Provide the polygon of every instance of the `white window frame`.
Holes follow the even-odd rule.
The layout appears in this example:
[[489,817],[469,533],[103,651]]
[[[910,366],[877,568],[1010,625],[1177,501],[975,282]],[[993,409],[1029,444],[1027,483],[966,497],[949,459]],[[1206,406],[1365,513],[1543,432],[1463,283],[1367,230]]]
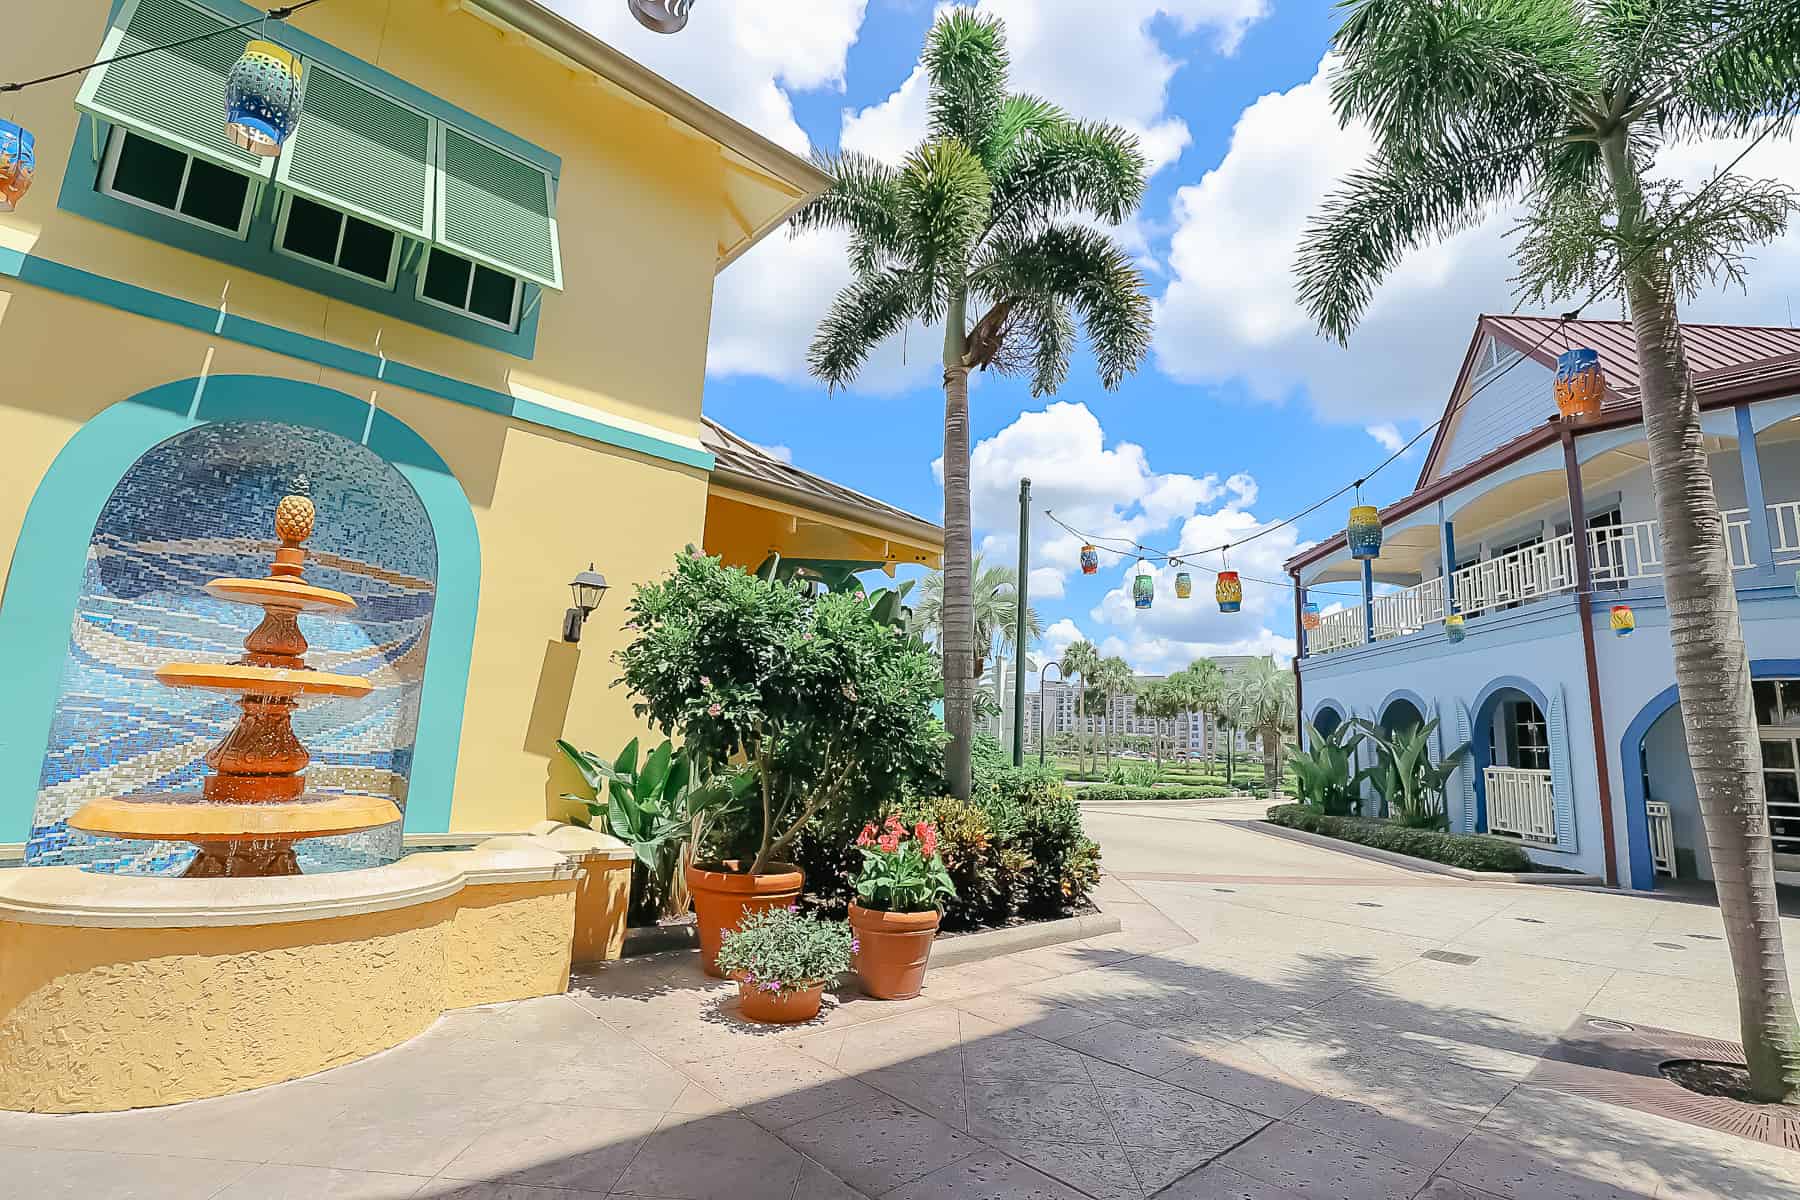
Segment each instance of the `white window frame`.
[[[109,132],[98,183],[98,190],[109,197],[239,241],[247,240],[249,229],[260,193],[260,180],[244,174],[246,185],[245,200],[237,228],[233,230],[192,216],[182,211],[180,205],[185,196],[196,155],[187,150],[160,141],[116,124]],[[136,137],[183,155],[185,160],[174,207],[167,208],[115,188],[115,176],[126,136]],[[207,160],[210,167],[220,165]]]
[[[416,298],[423,303],[510,333],[518,332],[525,288],[525,281],[464,254],[435,245],[425,246],[418,265],[416,287]],[[468,287],[465,291],[465,307],[458,307],[426,295],[424,290],[428,272],[430,255],[440,253],[459,258],[471,265]],[[472,295],[476,267],[482,267],[513,281],[514,287],[510,324],[504,324],[466,307]]]
[[[387,227],[297,193],[280,190],[273,249],[279,255],[341,276],[367,286],[390,292],[396,288],[402,246],[407,237]],[[340,257],[349,220],[354,219],[391,235],[393,240],[385,279],[378,281],[366,275],[342,267],[335,262],[326,262],[290,249],[284,245],[292,203],[297,198],[336,214],[342,219],[333,258]]]

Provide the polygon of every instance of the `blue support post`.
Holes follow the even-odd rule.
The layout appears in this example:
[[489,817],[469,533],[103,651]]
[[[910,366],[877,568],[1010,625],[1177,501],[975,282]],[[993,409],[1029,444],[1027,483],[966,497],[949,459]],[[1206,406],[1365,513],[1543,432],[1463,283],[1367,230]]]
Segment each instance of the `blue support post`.
[[1775,567],[1769,523],[1769,512],[1766,504],[1755,433],[1748,404],[1740,403],[1735,408],[1738,433],[1738,449],[1746,496],[1749,550],[1757,575],[1773,578]]
[[1308,589],[1303,586],[1295,586],[1297,653],[1299,657],[1306,657],[1309,652],[1309,633],[1304,629],[1303,616],[1308,600]]
[[1453,522],[1443,518],[1443,507],[1440,501],[1439,512],[1441,532],[1441,549],[1445,582],[1445,611],[1446,615],[1456,612],[1455,579],[1456,564],[1457,560],[1454,535]]
[[1372,602],[1373,598],[1372,560],[1364,559],[1361,564],[1362,568],[1362,584],[1365,618],[1366,644],[1372,644],[1375,640]]

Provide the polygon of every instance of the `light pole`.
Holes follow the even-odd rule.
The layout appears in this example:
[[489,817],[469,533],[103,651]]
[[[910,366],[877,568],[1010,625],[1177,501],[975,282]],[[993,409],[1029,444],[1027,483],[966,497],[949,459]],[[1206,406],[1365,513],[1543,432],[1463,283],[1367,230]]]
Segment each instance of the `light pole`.
[[1012,747],[1012,758],[1015,769],[1023,764],[1023,732],[1028,605],[1030,480],[1021,477],[1019,494],[1020,514],[1018,573],[1015,591],[1016,604],[1014,645],[1015,657],[1014,717]]
[[1058,670],[1059,678],[1057,682],[1067,684],[1061,661],[1044,664],[1040,671],[1040,710],[1039,733],[1040,767],[1045,764],[1045,713],[1047,706],[1047,696],[1045,688],[1047,681],[1044,674],[1052,667]]

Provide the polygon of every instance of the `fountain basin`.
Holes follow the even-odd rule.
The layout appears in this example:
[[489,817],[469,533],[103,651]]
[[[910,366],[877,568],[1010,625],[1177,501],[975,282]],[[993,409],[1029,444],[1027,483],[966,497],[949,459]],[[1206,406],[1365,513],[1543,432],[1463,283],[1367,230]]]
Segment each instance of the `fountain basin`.
[[44,1112],[105,1112],[218,1096],[300,1077],[358,1059],[416,1036],[448,1009],[557,993],[567,988],[582,866],[541,837],[495,837],[471,850],[413,854],[385,867],[339,873],[261,878],[178,879],[93,873],[71,866],[0,872],[0,1109]]

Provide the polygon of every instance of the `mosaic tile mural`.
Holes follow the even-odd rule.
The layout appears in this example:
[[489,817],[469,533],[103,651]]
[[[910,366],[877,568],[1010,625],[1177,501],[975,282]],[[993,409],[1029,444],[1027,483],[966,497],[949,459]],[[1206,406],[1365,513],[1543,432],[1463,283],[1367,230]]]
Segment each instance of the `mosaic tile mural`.
[[[26,865],[83,864],[99,870],[178,875],[193,852],[189,845],[99,838],[68,829],[67,817],[95,797],[197,790],[206,770],[200,758],[231,728],[239,712],[234,697],[160,685],[153,671],[168,660],[230,661],[242,654],[242,639],[262,619],[262,609],[213,599],[201,589],[213,577],[266,575],[275,545],[271,521],[280,496],[303,487],[318,508],[304,576],[308,582],[349,593],[359,606],[345,618],[300,617],[311,667],[370,677],[375,688],[364,700],[316,700],[296,713],[294,729],[313,757],[306,774],[310,790],[388,794],[404,811],[434,593],[437,554],[428,515],[403,476],[365,447],[322,430],[276,423],[209,424],[178,435],[143,455],[111,493],[93,534],[26,852]],[[400,824],[377,830],[298,844],[303,871],[351,869],[393,860],[400,853]]]

